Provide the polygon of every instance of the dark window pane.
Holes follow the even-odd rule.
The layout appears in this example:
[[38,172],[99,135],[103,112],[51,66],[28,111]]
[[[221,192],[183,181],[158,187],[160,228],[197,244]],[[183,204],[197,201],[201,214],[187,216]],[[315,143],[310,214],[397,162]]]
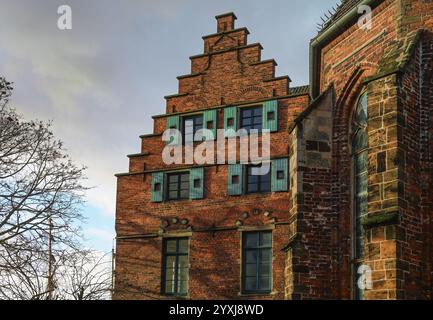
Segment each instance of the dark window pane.
[[253,192],[257,192],[259,191],[258,186],[257,184],[248,184],[248,189],[247,191],[251,193]]
[[245,127],[250,126],[252,122],[251,118],[247,118],[243,119],[242,123],[243,127]]
[[188,199],[189,197],[189,190],[182,190],[180,193],[180,198],[183,199]]
[[252,109],[244,109],[246,110],[242,110],[242,117],[244,118],[251,117],[252,113]]
[[181,239],[183,240],[179,240],[179,252],[182,253],[187,253],[188,251],[188,239]]
[[260,262],[270,262],[272,257],[271,258],[272,251],[271,253],[271,249],[261,249],[259,252],[259,258]]
[[270,290],[270,277],[262,276],[259,279],[259,290]]
[[277,178],[278,180],[282,180],[285,179],[285,175],[284,171],[280,170],[278,171],[277,172]]
[[267,115],[267,119],[270,120],[274,120],[275,118],[275,114],[272,110],[272,112],[268,112]]
[[237,175],[233,175],[232,178],[232,184],[239,184],[239,176]]
[[263,277],[264,276],[270,277],[271,273],[271,267],[270,263],[263,263],[261,264],[260,265],[260,273]]
[[260,242],[260,246],[263,247],[270,247],[272,244],[272,233],[270,232],[263,232],[261,233]]
[[261,183],[260,191],[263,192],[269,192],[271,190],[271,186],[270,181],[266,181]]
[[257,283],[257,278],[255,277],[246,277],[245,280],[245,290],[248,291],[252,291],[257,290],[257,286],[256,281]]
[[263,108],[260,107],[252,109],[253,111],[253,115],[256,116],[260,116],[261,118],[262,114],[262,109]]
[[161,189],[161,184],[159,183],[155,183],[154,186],[154,191],[160,191]]
[[248,277],[256,277],[257,275],[258,270],[257,269],[257,264],[255,263],[247,263],[246,265],[245,272],[245,276]]
[[256,248],[258,244],[259,238],[259,233],[255,233],[257,232],[253,233],[246,233],[244,234],[245,238],[245,243],[247,248]]
[[178,188],[178,182],[174,182],[176,183],[170,183],[169,185],[169,189],[170,191],[177,190]]
[[169,178],[169,182],[172,183],[177,182],[178,180],[178,176],[176,175],[170,175]]
[[176,251],[176,247],[177,243],[176,240],[167,240],[166,243],[166,252],[171,253],[177,252]]

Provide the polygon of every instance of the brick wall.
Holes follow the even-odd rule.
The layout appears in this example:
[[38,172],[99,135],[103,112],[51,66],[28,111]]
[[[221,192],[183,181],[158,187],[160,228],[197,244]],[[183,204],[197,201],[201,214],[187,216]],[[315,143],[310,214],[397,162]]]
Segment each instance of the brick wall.
[[[167,97],[167,114],[154,116],[154,133],[141,136],[141,149],[139,153],[129,156],[130,165],[128,174],[118,175],[117,191],[116,228],[117,237],[115,299],[155,299],[166,298],[161,295],[162,237],[173,235],[184,235],[190,237],[189,299],[284,299],[285,248],[289,239],[288,227],[290,192],[229,196],[227,185],[228,165],[209,165],[204,168],[205,197],[201,200],[188,200],[151,203],[151,183],[153,171],[190,167],[195,165],[165,165],[160,157],[165,144],[162,140],[162,134],[166,128],[167,116],[177,114],[184,116],[199,110],[213,108],[217,110],[217,127],[223,128],[223,108],[229,106],[240,106],[269,99],[278,99],[279,131],[271,134],[271,158],[288,156],[288,129],[294,119],[309,103],[309,96],[304,92],[289,92],[289,77],[275,77],[275,61],[260,61],[261,44],[247,45],[248,29],[236,29],[234,25],[235,15],[217,16],[217,33],[203,37],[205,53],[191,58],[191,74],[179,77],[179,93]],[[241,296],[241,232],[258,228],[273,230],[273,286],[271,295],[259,296]],[[238,156],[240,145],[239,140],[236,147]],[[226,153],[231,152],[225,144]]]

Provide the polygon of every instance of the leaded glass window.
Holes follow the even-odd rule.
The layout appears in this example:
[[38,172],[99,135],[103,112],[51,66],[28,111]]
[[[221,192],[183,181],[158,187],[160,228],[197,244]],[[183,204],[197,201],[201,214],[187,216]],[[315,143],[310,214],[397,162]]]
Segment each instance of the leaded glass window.
[[363,93],[360,97],[357,104],[353,119],[352,128],[353,135],[352,142],[352,146],[354,170],[354,191],[353,222],[354,226],[353,230],[354,240],[354,268],[356,295],[356,299],[363,299],[363,290],[359,289],[357,283],[356,278],[358,277],[357,270],[360,265],[364,257],[364,231],[361,223],[361,219],[368,214],[368,139],[367,128],[368,112],[367,93]]

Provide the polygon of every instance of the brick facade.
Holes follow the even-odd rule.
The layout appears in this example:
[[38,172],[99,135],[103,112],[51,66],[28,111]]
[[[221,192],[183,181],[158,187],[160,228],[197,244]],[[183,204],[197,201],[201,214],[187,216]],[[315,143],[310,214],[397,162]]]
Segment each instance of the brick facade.
[[[368,118],[366,131],[368,135],[368,212],[362,219],[364,242],[363,263],[372,269],[372,288],[365,290],[364,299],[432,299],[432,229],[433,201],[431,195],[433,181],[433,2],[425,0],[346,1],[330,22],[312,42],[311,86],[290,88],[290,78],[275,76],[275,60],[261,61],[261,44],[248,44],[248,29],[235,27],[236,16],[231,13],[217,16],[217,33],[204,36],[204,53],[191,57],[191,74],[179,76],[179,93],[166,97],[166,114],[155,116],[153,133],[141,136],[141,152],[130,156],[129,172],[117,175],[115,299],[159,299],[172,298],[165,294],[162,285],[164,239],[184,237],[189,239],[189,261],[188,294],[182,298],[200,299],[354,299],[355,272],[353,261],[354,239],[354,164],[352,152],[353,110],[361,93],[368,94]],[[224,129],[226,108],[264,105],[270,101],[277,103],[278,130],[271,133],[270,159],[288,159],[288,191],[233,195],[229,194],[229,164],[190,164],[166,165],[160,156],[167,143],[161,140],[170,117],[183,117],[216,109],[216,127]],[[265,294],[245,294],[242,289],[242,234],[262,230],[272,231],[272,288]],[[152,198],[153,175],[203,167],[203,199],[154,202]],[[373,7],[373,24],[370,30],[361,29],[357,24],[358,15],[352,11],[363,1]],[[226,153],[235,151],[223,140]],[[238,137],[236,151],[239,156],[240,146]]]

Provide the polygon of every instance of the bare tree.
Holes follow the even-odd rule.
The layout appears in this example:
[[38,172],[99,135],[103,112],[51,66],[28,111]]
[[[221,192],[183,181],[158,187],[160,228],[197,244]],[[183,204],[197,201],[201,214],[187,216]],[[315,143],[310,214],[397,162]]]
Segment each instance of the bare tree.
[[106,300],[110,298],[111,294],[111,277],[112,273],[111,266],[110,255],[94,251],[88,251],[84,250],[71,255],[63,265],[61,276],[60,294],[63,299],[84,300]]
[[[100,265],[92,260],[90,253],[81,249],[80,225],[85,220],[80,211],[83,201],[84,193],[87,189],[83,184],[85,167],[78,167],[73,163],[63,147],[62,143],[54,138],[50,122],[34,121],[27,121],[8,105],[12,90],[12,84],[0,77],[0,298],[25,299],[55,299],[70,294],[74,297],[87,298],[96,298],[101,296],[103,273],[94,275],[95,268],[87,271],[79,262]],[[70,281],[71,288],[56,288],[54,275],[62,272],[67,276],[66,270],[73,272],[74,281]],[[72,287],[79,287],[83,293],[78,295]],[[88,284],[89,279],[96,282],[92,285]]]

